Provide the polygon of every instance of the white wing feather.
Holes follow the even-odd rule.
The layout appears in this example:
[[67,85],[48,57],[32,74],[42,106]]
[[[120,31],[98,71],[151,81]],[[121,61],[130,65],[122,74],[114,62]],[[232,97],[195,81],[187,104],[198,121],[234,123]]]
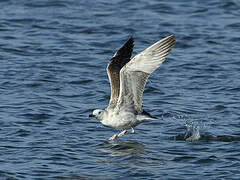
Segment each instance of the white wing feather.
[[175,42],[175,38],[173,34],[157,42],[138,54],[121,69],[120,74],[120,91],[117,107],[133,105],[135,110],[139,113],[143,112],[142,111],[142,96],[145,85],[148,78],[150,74],[160,66],[172,48]]
[[175,42],[175,38],[174,35],[170,35],[170,36],[158,41],[140,53],[135,56],[126,66],[126,69],[129,71],[141,71],[150,74],[160,66],[165,59],[168,54],[172,48]]

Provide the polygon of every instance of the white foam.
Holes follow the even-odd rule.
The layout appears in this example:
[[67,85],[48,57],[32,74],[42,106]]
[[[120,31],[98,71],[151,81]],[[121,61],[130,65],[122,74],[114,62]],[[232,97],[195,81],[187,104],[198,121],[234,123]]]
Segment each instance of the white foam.
[[[197,126],[193,124],[186,124],[185,126],[187,127],[187,131],[186,131],[184,139],[186,139],[186,141],[196,141],[200,139],[201,136],[200,133],[199,129],[201,128],[197,125]],[[190,135],[190,137],[187,136]]]

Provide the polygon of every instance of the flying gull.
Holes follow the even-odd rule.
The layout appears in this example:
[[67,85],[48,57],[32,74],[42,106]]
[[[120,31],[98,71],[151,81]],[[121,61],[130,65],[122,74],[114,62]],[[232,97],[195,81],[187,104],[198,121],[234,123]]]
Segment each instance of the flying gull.
[[107,67],[107,72],[110,83],[111,89],[111,95],[108,107],[105,109],[97,109],[92,112],[88,117],[94,117],[100,121],[104,125],[116,129],[122,130],[119,134],[115,134],[107,140],[113,140],[127,133],[127,132],[134,133],[134,129],[133,128],[144,121],[156,119],[148,113],[142,109],[142,97],[145,85],[147,80],[151,73],[157,69],[163,62],[170,51],[174,45],[175,41],[174,35],[170,35],[170,36],[158,41],[131,59],[131,55],[133,50],[134,42],[133,38],[130,38],[115,54],[110,61]]

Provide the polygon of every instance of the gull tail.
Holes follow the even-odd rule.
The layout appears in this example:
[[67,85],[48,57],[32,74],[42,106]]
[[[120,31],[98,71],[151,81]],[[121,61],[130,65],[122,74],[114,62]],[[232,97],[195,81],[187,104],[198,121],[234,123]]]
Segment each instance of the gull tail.
[[149,113],[144,110],[143,111],[142,113],[137,115],[137,119],[141,122],[151,120],[155,120],[159,119],[153,116]]

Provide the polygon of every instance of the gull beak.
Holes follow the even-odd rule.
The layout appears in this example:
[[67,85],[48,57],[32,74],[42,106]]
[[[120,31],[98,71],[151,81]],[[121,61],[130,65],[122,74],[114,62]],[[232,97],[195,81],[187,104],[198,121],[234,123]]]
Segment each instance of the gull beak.
[[93,114],[89,114],[89,118],[95,117]]

